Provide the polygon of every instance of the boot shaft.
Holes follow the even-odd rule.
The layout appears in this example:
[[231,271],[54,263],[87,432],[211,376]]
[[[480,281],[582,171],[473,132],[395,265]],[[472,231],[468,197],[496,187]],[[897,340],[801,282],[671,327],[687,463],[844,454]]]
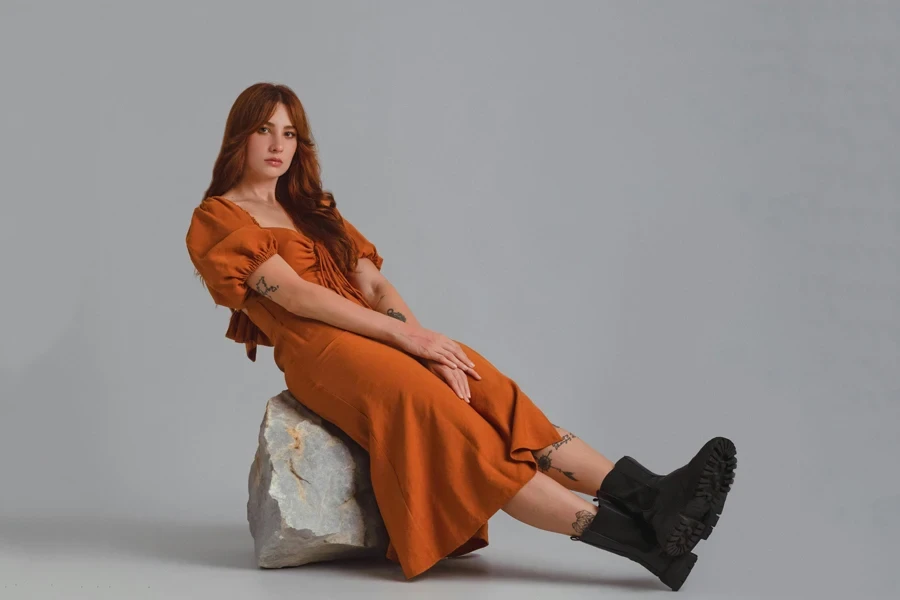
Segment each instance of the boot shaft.
[[629,559],[641,565],[653,574],[674,591],[680,589],[695,564],[697,556],[691,552],[677,557],[667,555],[658,544],[653,531],[637,518],[604,498],[599,498],[598,512],[591,523],[580,536],[571,536],[571,538]]

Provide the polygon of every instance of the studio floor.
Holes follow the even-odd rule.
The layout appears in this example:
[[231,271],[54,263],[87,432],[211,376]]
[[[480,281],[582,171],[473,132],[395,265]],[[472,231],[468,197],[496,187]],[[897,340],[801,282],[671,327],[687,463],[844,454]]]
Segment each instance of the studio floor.
[[[252,540],[245,522],[207,523],[150,520],[46,517],[0,519],[0,597],[5,600],[34,599],[123,599],[233,598],[280,599],[296,597],[335,598],[468,598],[567,598],[604,599],[657,597],[672,592],[636,563],[554,534],[528,528],[500,512],[491,521],[491,545],[464,557],[444,560],[419,577],[406,582],[398,565],[379,559],[323,563],[269,570],[255,567]],[[764,556],[750,563],[734,548],[737,535],[725,522],[720,532],[694,549],[700,558],[685,586],[678,593],[685,598],[841,598],[841,581],[814,580],[787,582],[783,578],[787,570],[766,571]]]

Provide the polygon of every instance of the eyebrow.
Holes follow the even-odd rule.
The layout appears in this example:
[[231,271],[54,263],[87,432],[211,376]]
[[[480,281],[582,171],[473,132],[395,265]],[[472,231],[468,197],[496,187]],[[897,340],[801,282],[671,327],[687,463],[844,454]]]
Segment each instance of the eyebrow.
[[[275,125],[271,122],[268,121],[263,124],[265,125],[273,126]],[[284,127],[287,128],[293,129],[297,130],[296,129],[293,125],[288,125]]]

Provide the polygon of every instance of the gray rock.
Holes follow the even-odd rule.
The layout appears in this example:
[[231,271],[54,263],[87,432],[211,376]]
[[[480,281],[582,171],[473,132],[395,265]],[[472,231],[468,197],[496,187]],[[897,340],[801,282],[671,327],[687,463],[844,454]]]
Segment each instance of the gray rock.
[[371,487],[368,453],[341,430],[303,406],[289,391],[285,391],[269,399],[259,433],[259,445],[249,473],[247,514],[259,568],[277,568],[338,559],[385,555],[389,539]]

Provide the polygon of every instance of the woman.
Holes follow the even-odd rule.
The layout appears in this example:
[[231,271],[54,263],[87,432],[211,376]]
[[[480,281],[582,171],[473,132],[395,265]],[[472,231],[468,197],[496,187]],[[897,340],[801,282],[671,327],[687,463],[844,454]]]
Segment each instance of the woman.
[[[673,589],[679,589],[697,558],[690,550],[711,532],[733,479],[735,447],[727,438],[711,439],[690,463],[665,477],[653,474],[627,455],[614,464],[567,430],[552,423],[515,383],[469,346],[420,325],[396,289],[381,272],[383,260],[375,246],[340,213],[332,193],[323,190],[314,142],[304,109],[295,94],[286,86],[258,83],[241,93],[231,110],[210,186],[193,213],[186,240],[190,258],[216,304],[233,309],[226,336],[245,345],[248,358],[255,361],[258,344],[274,347],[274,358],[292,394],[312,411],[336,425],[369,452],[373,489],[390,539],[386,557],[400,564],[407,580],[421,574],[442,558],[464,554],[488,545],[488,519],[499,509],[534,527],[563,534],[641,563]],[[597,507],[572,491],[594,496]]]

